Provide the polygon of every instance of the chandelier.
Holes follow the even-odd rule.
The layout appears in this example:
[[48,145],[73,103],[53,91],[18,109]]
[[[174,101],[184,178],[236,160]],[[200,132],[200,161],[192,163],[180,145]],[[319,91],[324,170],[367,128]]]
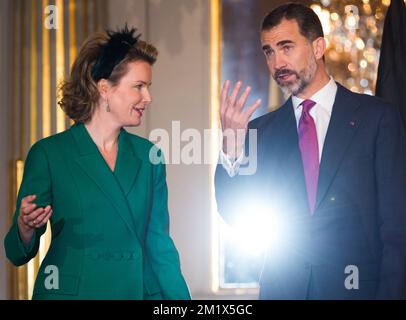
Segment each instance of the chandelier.
[[326,64],[331,75],[339,82],[348,88],[355,92],[370,94],[372,95],[375,91],[375,86],[384,21],[385,16],[387,9],[390,4],[390,0],[355,0],[349,1],[321,0],[312,2],[311,7],[320,18],[327,43],[326,58]]

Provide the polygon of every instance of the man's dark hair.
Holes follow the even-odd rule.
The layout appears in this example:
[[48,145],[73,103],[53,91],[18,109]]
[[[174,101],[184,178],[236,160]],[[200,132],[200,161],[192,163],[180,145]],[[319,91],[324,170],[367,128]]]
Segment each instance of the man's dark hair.
[[320,21],[316,13],[310,8],[304,5],[295,3],[290,3],[279,6],[268,14],[264,19],[262,23],[261,31],[267,31],[280,24],[283,19],[292,20],[296,20],[298,24],[299,28],[301,34],[305,37],[311,42],[320,37],[324,37],[322,26]]

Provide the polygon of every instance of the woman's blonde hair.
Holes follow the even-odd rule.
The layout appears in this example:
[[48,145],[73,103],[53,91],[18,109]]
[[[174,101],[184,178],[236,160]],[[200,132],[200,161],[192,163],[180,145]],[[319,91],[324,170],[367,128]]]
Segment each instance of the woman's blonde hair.
[[[76,123],[78,122],[85,123],[91,119],[100,96],[97,85],[98,78],[94,79],[94,70],[96,63],[100,62],[100,56],[106,52],[106,47],[111,39],[111,32],[104,32],[94,34],[87,39],[82,46],[75,61],[74,62],[71,69],[70,77],[61,84],[60,88],[61,94],[61,98],[58,103],[68,117]],[[158,53],[157,49],[153,46],[144,41],[138,40],[138,36],[133,43],[124,42],[127,46],[124,57],[114,66],[107,79],[113,86],[118,84],[120,80],[127,72],[127,64],[134,61],[143,61],[152,65],[155,63]]]

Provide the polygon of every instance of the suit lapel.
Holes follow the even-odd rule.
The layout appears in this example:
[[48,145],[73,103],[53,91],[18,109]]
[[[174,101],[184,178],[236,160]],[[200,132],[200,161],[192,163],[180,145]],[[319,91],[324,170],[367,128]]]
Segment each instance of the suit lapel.
[[[298,144],[298,139],[297,126],[292,101],[290,97],[282,107],[281,107],[279,119],[271,124],[274,128],[270,128],[269,141],[273,141],[272,137],[281,137],[276,143],[276,147],[270,151],[275,154],[270,154],[266,157],[274,160],[276,155],[276,164],[278,171],[282,174],[279,182],[278,183],[283,189],[282,194],[287,194],[294,195],[295,205],[301,208],[300,213],[303,213],[303,206],[298,206],[299,203],[307,205],[307,197],[304,174],[302,161],[300,151]],[[292,206],[293,202],[288,205]]]
[[[126,199],[125,195],[131,187],[136,177],[140,164],[139,160],[133,160],[129,147],[128,137],[122,137],[127,134],[123,128],[119,138],[119,150],[116,165],[118,179],[110,169],[91,138],[83,124],[77,124],[70,128],[79,150],[79,157],[75,160],[83,170],[95,183],[100,189],[108,200],[112,203],[120,217],[122,218],[129,229],[132,233],[136,234],[131,212]],[[120,146],[123,142],[124,146]],[[126,173],[128,176],[124,177]]]
[[304,182],[304,177],[303,168],[300,151],[298,144],[298,139],[297,126],[292,103],[291,98],[290,98],[285,105],[284,108],[286,108],[281,123],[284,125],[280,128],[281,134],[277,136],[283,137],[280,142],[280,146],[278,149],[282,151],[281,158],[278,162],[282,164],[282,169],[286,172],[286,176],[290,176],[293,182],[297,183]]
[[357,111],[359,107],[359,103],[356,99],[355,100],[350,92],[339,84],[337,84],[338,86],[336,98],[334,103],[331,117],[326,137],[324,144],[320,167],[317,198],[316,209],[320,204],[325,196],[332,181],[336,174],[337,170],[350,143],[360,123]]

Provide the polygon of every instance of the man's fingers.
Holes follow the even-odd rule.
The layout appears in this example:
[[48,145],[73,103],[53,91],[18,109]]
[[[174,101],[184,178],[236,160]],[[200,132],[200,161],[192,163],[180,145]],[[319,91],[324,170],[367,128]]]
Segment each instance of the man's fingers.
[[242,94],[239,99],[236,105],[238,110],[244,109],[243,108],[247,100],[251,90],[251,87],[249,86],[247,86]]
[[250,119],[253,113],[258,109],[261,104],[261,99],[257,99],[259,100],[256,100],[254,104],[249,107],[246,112],[246,116],[249,120]]
[[240,90],[242,85],[242,81],[238,81],[235,85],[230,96],[228,94],[231,85],[228,79],[224,84],[222,88],[220,99],[221,104],[220,109],[222,130],[230,129],[234,130],[240,128],[245,129],[249,119],[253,113],[259,106],[261,102],[259,99],[254,104],[250,106],[246,112],[242,112],[246,103],[251,92],[251,87],[249,86],[246,87],[240,96],[239,95]]
[[228,105],[234,108],[235,103],[240,89],[242,84],[241,80],[240,82],[239,80],[234,87],[234,88],[231,95],[228,99]]
[[229,90],[230,85],[230,81],[228,79],[224,84],[221,91],[220,100],[220,109],[221,113],[226,107],[226,102]]

